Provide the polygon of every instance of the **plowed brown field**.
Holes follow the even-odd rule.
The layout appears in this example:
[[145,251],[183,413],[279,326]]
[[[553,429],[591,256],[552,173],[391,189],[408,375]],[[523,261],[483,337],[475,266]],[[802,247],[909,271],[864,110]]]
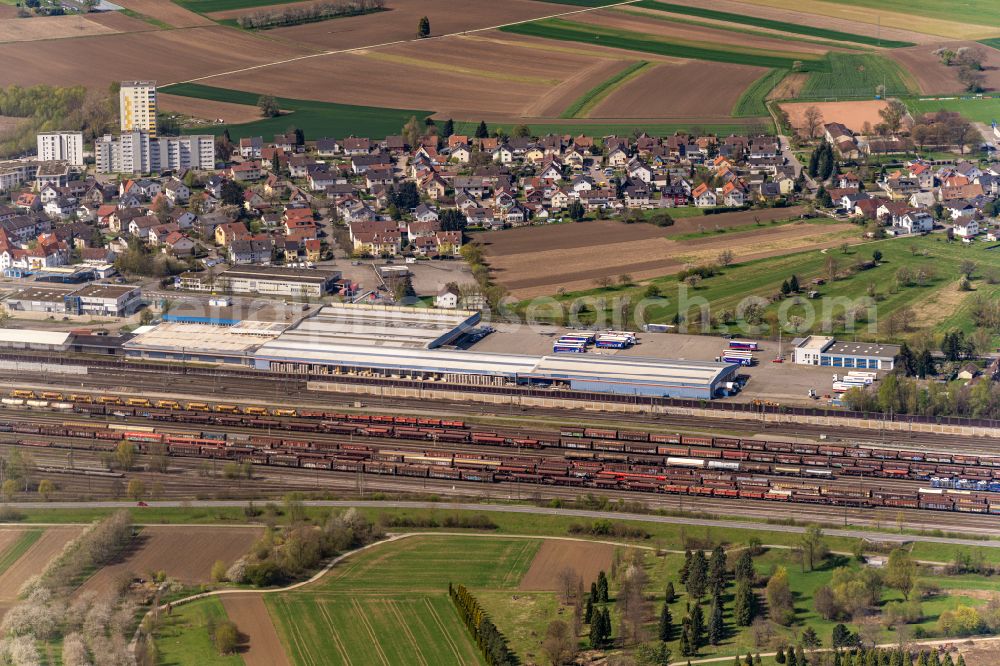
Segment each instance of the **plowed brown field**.
[[696,118],[700,122],[710,123],[713,117],[718,117],[720,122],[728,122],[730,113],[745,88],[768,70],[761,68],[736,64],[714,63],[709,68],[703,62],[689,62],[678,65],[658,65],[614,90],[591,111],[588,117],[599,118],[665,118]]
[[261,119],[260,110],[254,106],[238,104],[165,94],[161,93],[156,97],[159,109],[211,121],[222,118],[226,123],[245,123]]
[[0,19],[0,42],[6,43],[13,42],[29,42],[39,40],[49,40],[100,35],[116,34],[118,30],[87,18],[79,15],[34,17],[29,19],[12,18]]
[[590,542],[546,539],[536,554],[529,569],[521,580],[520,589],[528,591],[554,591],[559,589],[559,574],[568,567],[583,579],[585,588],[589,587],[589,582],[596,581],[599,571],[609,571],[615,549],[613,545]]
[[248,645],[241,655],[246,666],[289,666],[288,659],[261,595],[251,594],[220,595],[220,599],[230,620],[234,622],[241,633],[248,637]]
[[[783,40],[776,38],[747,34],[736,35],[731,31],[649,18],[645,18],[640,11],[635,14],[614,10],[601,10],[568,17],[571,21],[665,37],[703,42],[710,44],[730,44],[736,42],[739,46],[778,52],[788,52],[804,54],[822,55],[829,51],[828,47],[809,43]],[[716,62],[706,66],[706,70],[714,68]],[[655,15],[665,16],[661,11]]]
[[[515,298],[525,299],[554,294],[561,287],[568,291],[591,289],[599,278],[628,274],[638,280],[669,275],[690,264],[712,262],[721,249],[730,249],[740,261],[837,246],[857,229],[849,224],[806,225],[801,223],[749,229],[742,232],[684,240],[671,240],[666,230],[642,224],[627,225],[619,222],[597,221],[583,223],[524,228],[501,232],[477,234],[476,238],[485,244],[488,264],[497,282],[507,287]],[[798,216],[797,208],[771,211],[748,211],[728,220],[725,215],[681,219],[668,231],[672,234],[728,228],[742,224],[752,226],[755,213],[763,221]]]
[[[221,26],[174,30],[163,30],[139,33],[104,35],[78,39],[66,39],[56,41],[0,44],[0,85],[19,84],[81,85],[104,87],[114,80],[155,79],[161,85],[256,64],[269,62],[302,54],[301,50]],[[309,84],[297,89],[297,97],[302,97],[316,86]],[[226,79],[217,79],[214,84],[226,86]]]
[[67,527],[48,527],[41,536],[22,556],[0,575],[0,604],[9,604],[15,600],[21,587],[26,580],[40,573],[50,561],[62,551],[66,544],[82,532],[82,526],[71,526]]
[[153,571],[165,571],[168,576],[187,584],[205,583],[210,580],[211,566],[220,559],[228,565],[247,552],[252,544],[262,534],[262,527],[242,527],[156,526],[144,528],[131,548],[119,562],[104,567],[82,585],[82,590],[98,590],[106,588],[121,574],[128,572],[144,576]]
[[210,26],[215,23],[206,17],[186,9],[168,0],[123,0],[119,2],[116,0],[116,4],[139,13],[161,21],[173,27],[183,28],[187,27]]
[[[420,17],[428,16],[433,35],[448,34],[473,29],[486,28],[506,23],[535,18],[572,10],[573,8],[528,0],[505,0],[498,2],[487,0],[463,0],[459,10],[453,0],[387,0],[388,11],[284,28],[276,28],[260,33],[270,38],[288,40],[296,44],[307,44],[326,50],[340,50],[412,39]],[[240,9],[210,14],[213,19],[234,18],[257,10]],[[148,0],[156,3],[164,0]]]
[[959,68],[955,66],[945,66],[932,51],[942,48],[954,50],[964,47],[974,47],[982,50],[987,57],[984,63],[985,88],[989,91],[1000,90],[1000,51],[974,42],[944,42],[928,45],[892,50],[887,53],[916,77],[922,93],[929,94],[938,94],[959,93],[965,90],[963,84],[958,80]]

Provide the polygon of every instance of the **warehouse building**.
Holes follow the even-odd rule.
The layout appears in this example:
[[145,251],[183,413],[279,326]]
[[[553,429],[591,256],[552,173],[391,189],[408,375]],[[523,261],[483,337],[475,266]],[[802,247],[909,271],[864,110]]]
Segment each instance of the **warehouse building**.
[[33,329],[21,329],[1,328],[0,333],[0,349],[9,349],[43,351],[66,351],[68,347],[71,336],[70,332],[52,331]]
[[287,332],[286,337],[326,344],[356,345],[382,347],[405,347],[417,349],[433,349],[453,343],[479,323],[481,315],[478,311],[458,310],[441,310],[429,308],[340,303],[325,306],[314,315],[305,319],[294,329]]
[[215,276],[209,272],[197,273],[186,273],[175,278],[175,285],[178,289],[207,292],[242,294],[256,294],[283,297],[307,297],[318,298],[332,292],[341,275],[339,271],[320,269],[301,269],[272,266],[247,266],[243,267],[233,267]]
[[167,323],[135,329],[133,337],[122,345],[126,358],[139,360],[159,360],[248,366],[252,364],[253,354],[260,345],[274,338],[284,329],[284,325],[268,322],[243,321],[233,326],[220,326],[208,324]]
[[140,287],[96,283],[84,286],[78,289],[70,291],[38,286],[28,287],[17,292],[6,299],[6,305],[12,311],[49,313],[54,314],[91,315],[99,316],[124,317],[132,314],[142,306],[142,293]]
[[793,361],[797,364],[842,368],[891,371],[894,367],[895,360],[901,350],[899,345],[859,342],[837,342],[834,337],[822,336],[809,336],[805,338],[797,338],[792,341],[793,349]]

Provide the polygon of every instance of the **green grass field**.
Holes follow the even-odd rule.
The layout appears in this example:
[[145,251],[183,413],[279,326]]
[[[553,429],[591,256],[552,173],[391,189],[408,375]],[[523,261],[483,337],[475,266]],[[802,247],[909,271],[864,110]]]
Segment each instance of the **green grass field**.
[[814,71],[829,67],[827,61],[812,54],[772,51],[739,46],[735,44],[721,45],[695,41],[662,38],[654,35],[569,21],[561,19],[545,19],[501,28],[502,31],[550,39],[586,43],[647,53],[709,61],[736,63],[772,68],[791,69],[795,61],[802,61],[805,70]]
[[240,666],[245,662],[240,655],[221,656],[214,647],[205,628],[208,619],[223,620],[228,618],[218,597],[208,597],[203,599],[175,607],[170,615],[162,615],[162,625],[156,635],[156,645],[160,658],[158,662],[161,666],[189,666],[194,664],[217,666]]
[[542,542],[534,539],[501,539],[443,535],[414,537],[380,545],[347,559],[314,586],[265,598],[279,633],[294,664],[358,664],[365,663],[478,664],[482,661],[447,594],[448,582],[462,583],[472,590],[508,591],[517,587]]
[[748,117],[769,115],[766,105],[767,96],[787,74],[787,70],[773,69],[760,77],[744,90],[734,107],[731,113],[734,117]]
[[[277,98],[281,110],[290,112],[280,116],[242,124],[216,125],[191,129],[189,133],[206,133],[221,134],[227,127],[233,139],[258,135],[267,137],[282,133],[293,126],[303,130],[307,138],[341,137],[353,134],[361,136],[381,137],[399,133],[410,117],[415,116],[420,119],[430,115],[430,111],[394,109],[358,106],[285,98]],[[176,95],[255,106],[261,94],[194,84],[178,84],[161,88],[160,92]]]
[[886,96],[904,96],[911,95],[918,89],[912,77],[895,62],[885,57],[871,54],[836,53],[832,52],[827,54],[826,59],[828,66],[811,74],[798,97],[802,99],[826,99],[873,98],[879,86],[885,85]]
[[44,530],[40,529],[28,529],[19,538],[0,554],[0,573],[4,572],[13,564],[34,544],[38,541]]
[[989,125],[994,120],[1000,121],[1000,97],[984,97],[980,98],[970,97],[954,97],[947,99],[927,99],[911,98],[904,100],[913,115],[936,112],[942,109],[959,113],[968,119]]
[[992,38],[984,39],[979,40],[979,42],[985,45],[996,49],[1000,49],[1000,37],[996,38]]
[[559,117],[568,119],[583,117],[618,86],[639,75],[650,63],[646,61],[639,61],[630,64],[620,71],[590,89],[573,102]]
[[889,40],[881,40],[868,36],[769,19],[748,14],[739,14],[698,7],[662,2],[658,0],[640,0],[635,6],[672,13],[759,27],[788,33],[804,35],[837,41],[892,48],[915,46],[909,42]]

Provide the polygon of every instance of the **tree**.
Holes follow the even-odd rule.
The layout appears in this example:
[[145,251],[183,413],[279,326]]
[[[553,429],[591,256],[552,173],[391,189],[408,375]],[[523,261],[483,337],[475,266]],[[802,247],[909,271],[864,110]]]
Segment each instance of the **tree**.
[[799,546],[803,556],[803,565],[808,567],[809,572],[814,569],[816,561],[825,558],[828,553],[828,549],[823,538],[823,532],[819,525],[815,524],[810,524],[802,535],[799,540]]
[[239,644],[239,632],[235,624],[231,620],[217,621],[211,634],[211,638],[218,652],[223,655],[234,654]]
[[13,498],[17,491],[19,486],[16,480],[11,478],[9,478],[3,481],[1,488],[5,501],[9,502]]
[[801,639],[804,646],[810,649],[815,649],[821,645],[821,641],[812,627],[808,626],[802,633]]
[[699,603],[695,603],[690,612],[689,618],[690,620],[690,629],[689,638],[693,647],[696,650],[705,644],[705,637],[706,627],[704,613],[703,609]]
[[426,38],[430,36],[430,24],[429,20],[427,16],[424,16],[419,20],[417,32],[416,34],[417,38]]
[[690,597],[694,600],[700,600],[705,594],[707,583],[707,561],[703,551],[700,550],[693,553],[688,571],[686,585],[686,589]]
[[813,595],[814,606],[818,614],[825,619],[830,620],[835,619],[841,612],[831,588],[827,585],[822,585],[817,588]]
[[521,124],[514,127],[511,133],[513,137],[520,138],[526,138],[531,136],[531,131],[529,127],[525,124]]
[[908,600],[916,582],[916,565],[907,551],[902,548],[896,548],[891,552],[886,565],[884,579],[888,586],[897,590],[904,596],[904,600]]
[[890,133],[894,134],[898,132],[901,126],[902,119],[906,116],[907,110],[904,104],[897,100],[890,100],[883,108],[879,110],[879,114],[882,118],[886,126]]
[[448,138],[454,134],[454,120],[450,118],[445,121],[441,130],[440,135],[444,138]]
[[674,603],[676,599],[676,595],[673,583],[672,581],[668,581],[665,590],[665,603],[670,604]]
[[843,624],[837,624],[832,631],[832,637],[831,644],[833,648],[850,647],[857,644],[857,637]]
[[800,290],[800,285],[797,276],[793,274],[789,280],[789,288],[792,293],[798,293]]
[[272,118],[280,115],[280,109],[274,96],[270,95],[263,95],[259,97],[257,104],[262,116],[266,118]]
[[785,664],[786,662],[784,647],[779,647],[775,655],[775,662],[779,664]]
[[584,219],[585,215],[585,210],[583,204],[577,200],[573,200],[569,205],[567,211],[568,214],[573,221],[578,222]]
[[567,623],[560,620],[551,621],[546,630],[546,636],[541,645],[541,649],[553,666],[561,666],[569,662],[575,657],[576,649],[576,641]]
[[733,263],[734,259],[734,255],[733,251],[729,249],[725,249],[720,252],[717,258],[717,260],[720,266],[727,267]]
[[124,470],[129,470],[133,467],[135,453],[133,443],[124,441],[118,444],[115,453],[115,460],[119,467]]
[[707,579],[709,590],[713,596],[717,596],[721,594],[725,586],[726,582],[727,557],[724,549],[721,544],[713,549],[708,565],[708,572]]
[[224,205],[231,206],[242,206],[244,203],[244,189],[235,181],[228,180],[223,183],[221,190],[221,200]]
[[669,666],[671,657],[671,651],[664,641],[653,644],[643,644],[638,647],[636,653],[636,662],[637,666]]
[[879,250],[875,250],[872,255],[874,263],[880,263],[883,257],[883,253]]
[[669,608],[669,604],[665,602],[662,607],[658,627],[658,636],[661,641],[668,641],[671,639],[672,631],[672,616]]
[[607,608],[596,609],[593,620],[591,624],[589,638],[591,646],[596,649],[600,649],[606,646],[611,636],[611,631],[610,616]]
[[734,568],[734,578],[738,581],[752,581],[755,577],[752,555],[749,549],[745,549],[741,551]]
[[467,218],[460,210],[452,208],[442,210],[439,216],[439,223],[443,231],[464,231],[467,224]]
[[724,626],[722,600],[717,594],[713,599],[713,601],[709,616],[708,629],[708,640],[711,645],[717,645],[724,639]]
[[480,121],[480,122],[475,131],[474,137],[479,139],[486,138],[490,135],[485,121]]
[[823,125],[823,115],[821,110],[816,106],[810,106],[805,110],[803,118],[804,123],[807,134],[807,138],[811,139],[816,137],[818,130]]
[[607,603],[609,599],[609,588],[607,576],[603,570],[601,570],[598,575],[597,584],[597,601],[601,603]]
[[128,484],[127,491],[128,496],[135,501],[141,501],[145,495],[146,491],[145,483],[140,479],[131,479]]
[[738,626],[747,627],[751,625],[756,614],[756,598],[750,584],[749,579],[738,579],[734,593],[734,603],[733,614],[735,621]]
[[423,128],[415,116],[411,116],[402,129],[402,135],[407,145],[412,149],[419,145]]
[[789,585],[787,570],[779,566],[768,582],[766,589],[766,595],[771,619],[776,623],[786,626],[790,624],[794,618],[793,597]]
[[48,500],[55,489],[53,482],[47,479],[42,479],[38,485],[38,493],[44,500]]

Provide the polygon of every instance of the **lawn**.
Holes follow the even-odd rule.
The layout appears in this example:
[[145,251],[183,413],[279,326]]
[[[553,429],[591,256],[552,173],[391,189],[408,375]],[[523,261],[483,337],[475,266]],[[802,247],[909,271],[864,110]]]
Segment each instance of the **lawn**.
[[669,39],[649,34],[569,21],[563,19],[553,18],[502,27],[502,31],[556,40],[579,42],[675,57],[752,65],[771,68],[791,69],[796,61],[801,61],[804,71],[817,71],[830,67],[826,59],[818,59],[812,54],[775,51],[739,46],[737,42],[723,45],[693,40]]
[[[280,116],[242,124],[201,126],[186,131],[190,133],[207,133],[220,134],[227,128],[233,139],[258,135],[267,137],[283,133],[293,126],[303,130],[307,138],[340,137],[352,135],[377,137],[398,134],[405,123],[413,116],[422,119],[433,112],[427,111],[395,109],[359,106],[285,98],[276,98],[281,110],[288,112]],[[162,93],[255,106],[261,94],[188,83],[159,88]]]
[[225,620],[227,616],[220,600],[216,597],[208,597],[175,607],[170,615],[163,614],[161,627],[156,633],[156,646],[160,657],[158,663],[162,666],[187,666],[193,664],[219,666],[241,666],[244,662],[240,655],[221,656],[211,642],[205,626],[208,619]]
[[563,118],[574,118],[583,117],[618,86],[638,76],[650,63],[646,61],[640,61],[630,64],[617,73],[593,87],[572,103],[559,117]]
[[765,116],[769,114],[766,104],[767,95],[778,85],[788,72],[781,69],[772,69],[755,81],[745,89],[736,103],[731,113],[735,117],[744,117]]
[[750,25],[762,28],[838,41],[891,48],[914,46],[911,42],[888,40],[879,40],[873,37],[811,26],[803,25],[759,17],[748,14],[739,14],[700,7],[681,5],[653,0],[640,0],[635,6],[667,12],[736,23],[742,25]]
[[473,664],[481,661],[447,594],[448,582],[462,583],[472,590],[492,590],[504,596],[516,588],[541,544],[541,540],[443,536],[415,536],[377,546],[345,560],[314,586],[265,598],[287,651],[295,664],[331,663],[336,664],[382,663]]
[[911,98],[904,100],[913,115],[936,112],[942,109],[959,113],[970,120],[990,125],[994,120],[1000,120],[1000,97],[951,97],[947,98]]
[[33,545],[38,541],[44,530],[40,529],[28,529],[19,538],[0,554],[0,575],[4,572],[13,564]]
[[832,52],[826,55],[827,67],[812,72],[799,95],[799,99],[819,99],[874,98],[879,87],[885,85],[885,96],[903,96],[912,95],[918,88],[912,77],[893,61],[883,56],[872,54],[838,53]]

